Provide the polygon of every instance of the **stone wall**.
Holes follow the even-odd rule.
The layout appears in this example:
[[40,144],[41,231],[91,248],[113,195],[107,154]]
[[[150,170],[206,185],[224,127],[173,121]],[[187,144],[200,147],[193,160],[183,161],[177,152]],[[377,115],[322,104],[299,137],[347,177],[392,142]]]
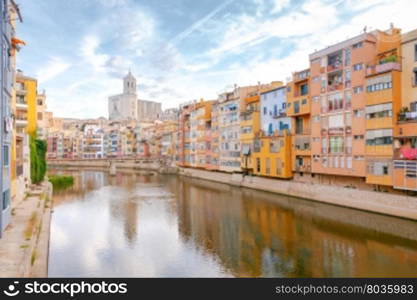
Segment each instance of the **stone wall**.
[[179,174],[192,177],[219,182],[270,192],[292,196],[326,203],[341,206],[379,213],[408,219],[417,220],[417,197],[399,195],[354,189],[337,186],[318,184],[303,183],[291,181],[251,176],[244,176],[240,174],[231,174],[193,169],[187,169],[183,168],[179,170]]
[[[91,159],[89,160],[48,160],[47,164],[50,167],[83,167],[106,168],[110,168],[110,160],[107,159]],[[159,160],[155,160],[149,159],[150,160],[136,159],[113,159],[111,161],[115,164],[116,168],[124,168],[133,169],[148,170],[159,171],[161,164]]]

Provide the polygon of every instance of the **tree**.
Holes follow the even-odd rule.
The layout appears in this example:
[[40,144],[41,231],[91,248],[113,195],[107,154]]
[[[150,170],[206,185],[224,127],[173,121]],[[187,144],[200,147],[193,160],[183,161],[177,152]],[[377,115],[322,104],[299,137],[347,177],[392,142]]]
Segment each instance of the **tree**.
[[45,176],[46,170],[46,159],[47,143],[43,140],[37,139],[36,135],[30,135],[30,154],[31,180],[33,184],[38,184],[42,182]]

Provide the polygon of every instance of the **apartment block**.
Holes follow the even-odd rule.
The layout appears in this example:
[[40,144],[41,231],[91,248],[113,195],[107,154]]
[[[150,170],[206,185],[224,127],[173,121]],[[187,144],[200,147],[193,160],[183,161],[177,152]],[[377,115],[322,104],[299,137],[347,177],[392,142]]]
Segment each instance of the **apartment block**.
[[99,159],[105,157],[104,144],[104,130],[97,125],[93,124],[87,124],[84,128],[83,134],[82,145],[82,157],[85,159]]
[[234,172],[242,173],[241,164],[241,149],[240,136],[241,132],[240,123],[240,108],[245,98],[247,98],[248,94],[257,90],[258,86],[251,86],[239,87],[235,86],[233,90],[225,92],[219,95],[218,100],[219,140],[220,151],[219,164],[219,170],[221,171],[233,173]]
[[365,138],[366,142],[366,183],[374,185],[374,189],[379,190],[383,187],[392,187],[393,183],[393,133],[397,123],[398,114],[401,108],[401,68],[402,64],[401,59],[401,34],[399,29],[393,28],[385,32],[379,31],[373,32],[376,38],[375,51],[376,49],[375,57],[366,64],[366,100],[365,104],[366,130]]
[[310,69],[305,70],[293,73],[292,80],[287,86],[287,115],[292,118],[292,127],[291,132],[293,137],[292,142],[292,168],[295,180],[300,180],[304,173],[311,173],[311,108],[310,85]]
[[[373,96],[367,94],[367,83],[371,83],[373,79],[368,78],[378,53],[378,49],[388,49],[392,46],[393,40],[398,33],[396,29],[392,28],[388,32],[375,31],[363,34],[316,52],[310,55],[310,69],[311,75],[310,88],[310,95],[312,100],[311,109],[312,120],[311,127],[312,172],[321,175],[322,182],[333,183],[341,180],[345,184],[363,184],[367,174],[366,148],[367,140],[372,140],[373,132],[367,133],[367,129],[366,110],[367,103],[372,104],[372,100],[366,101]],[[388,132],[382,131],[383,136]],[[377,131],[376,136],[382,133]]]
[[190,136],[191,132],[190,123],[190,116],[195,104],[196,103],[192,102],[181,104],[178,123],[178,166],[187,167],[191,166],[191,154],[190,156],[191,149]]
[[401,106],[397,120],[397,125],[394,131],[394,140],[393,183],[394,188],[413,192],[417,191],[417,30],[403,34],[401,42],[402,63],[401,86]]
[[218,105],[219,105],[217,101],[213,101],[211,105],[211,109],[210,116],[207,116],[206,121],[206,126],[207,130],[206,135],[206,143],[207,147],[206,150],[206,169],[214,171],[219,169],[219,133],[218,110]]
[[[191,115],[191,143],[192,157],[195,152],[195,167],[200,168],[207,169],[211,164],[211,157],[207,156],[207,152],[211,150],[211,122],[212,104],[216,101],[201,101],[196,104],[194,109]],[[195,137],[194,134],[194,129],[195,131]]]

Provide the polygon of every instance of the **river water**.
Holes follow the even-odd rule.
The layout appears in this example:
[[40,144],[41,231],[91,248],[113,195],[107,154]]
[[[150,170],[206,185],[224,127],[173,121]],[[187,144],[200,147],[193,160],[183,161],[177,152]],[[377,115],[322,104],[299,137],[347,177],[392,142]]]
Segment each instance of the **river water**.
[[417,276],[417,222],[328,205],[306,200],[235,187],[227,185],[172,175],[120,173],[113,177],[102,171],[82,170],[55,170],[51,173],[73,174],[76,182],[72,188],[54,193],[54,207],[51,228],[49,267],[49,277],[364,277]]

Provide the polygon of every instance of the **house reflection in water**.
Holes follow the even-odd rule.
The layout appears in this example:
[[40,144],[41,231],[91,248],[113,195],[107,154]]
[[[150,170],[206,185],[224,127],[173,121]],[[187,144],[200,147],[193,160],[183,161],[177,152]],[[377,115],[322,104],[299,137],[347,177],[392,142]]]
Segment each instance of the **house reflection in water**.
[[[416,223],[323,204],[260,192],[233,188],[225,185],[205,182],[193,179],[184,179],[180,184],[178,213],[181,233],[188,239],[192,239],[221,260],[222,264],[235,276],[262,277],[314,277],[417,276],[417,242],[378,232],[380,224],[396,224],[392,221],[406,223],[416,229]],[[376,228],[363,228],[360,220]]]

